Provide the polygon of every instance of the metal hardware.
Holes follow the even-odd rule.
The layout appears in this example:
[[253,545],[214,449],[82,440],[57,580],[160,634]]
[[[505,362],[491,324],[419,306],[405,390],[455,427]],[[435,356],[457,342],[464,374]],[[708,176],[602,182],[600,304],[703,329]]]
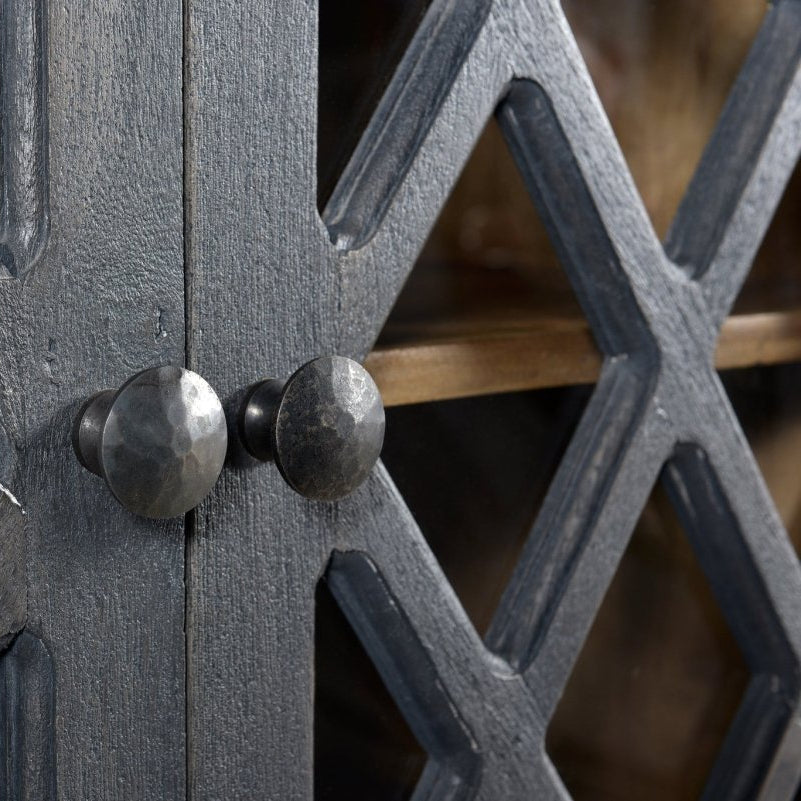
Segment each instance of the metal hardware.
[[80,463],[90,471],[103,477],[117,500],[130,511],[146,517],[163,518],[179,516],[196,506],[209,492],[220,474],[227,450],[227,429],[222,404],[211,386],[197,374],[179,367],[163,366],[145,370],[134,376],[117,391],[106,390],[93,395],[83,406],[73,428],[73,446]]
[[310,499],[331,501],[345,497],[364,482],[379,457],[383,443],[385,424],[384,408],[378,388],[370,375],[359,363],[341,356],[319,357],[305,364],[285,382],[274,379],[262,381],[251,388],[242,407],[239,419],[240,436],[247,451],[260,461],[274,460],[283,477],[294,490]]

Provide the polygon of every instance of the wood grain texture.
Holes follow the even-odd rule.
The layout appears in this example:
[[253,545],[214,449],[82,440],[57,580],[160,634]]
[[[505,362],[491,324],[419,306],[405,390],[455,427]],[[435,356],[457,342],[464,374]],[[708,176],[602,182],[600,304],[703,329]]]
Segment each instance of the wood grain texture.
[[550,332],[536,329],[530,332],[468,337],[454,340],[432,341],[374,350],[366,357],[365,366],[379,387],[386,406],[393,406],[504,392],[595,382],[600,374],[601,360],[588,327],[582,324],[571,330]]
[[[287,376],[335,341],[338,279],[316,209],[315,158],[317,8],[312,1],[264,3],[259,0],[191,0],[186,7],[186,173],[190,364],[226,398],[263,376]],[[315,586],[326,562],[326,530],[331,512],[328,506],[306,502],[291,492],[271,464],[226,469],[212,495],[196,513],[187,553],[189,790],[194,801],[261,798],[288,801],[312,798],[313,635]]]
[[[237,461],[196,516],[188,554],[189,780],[194,799],[312,799],[313,636],[315,587],[333,552],[360,552],[370,579],[353,569],[338,597],[394,699],[431,754],[414,799],[569,798],[543,749],[547,724],[657,476],[680,444],[694,443],[706,459],[709,491],[694,500],[712,522],[718,559],[701,560],[745,653],[756,655],[766,636],[782,644],[781,658],[752,662],[755,679],[741,719],[758,718],[751,743],[759,759],[741,760],[747,726],[736,723],[707,786],[707,799],[723,786],[731,799],[789,799],[799,778],[799,698],[795,677],[801,664],[801,572],[712,364],[721,321],[717,313],[754,254],[741,243],[759,239],[794,159],[789,134],[798,109],[794,78],[779,85],[764,125],[747,130],[738,152],[762,154],[739,200],[692,221],[727,231],[715,253],[726,252],[726,284],[717,298],[671,261],[654,233],[558,3],[509,0],[494,3],[457,71],[433,70],[427,96],[439,98],[437,114],[401,102],[406,74],[400,69],[332,199],[328,230],[315,210],[316,3],[190,0],[187,11],[186,172],[190,364],[232,399],[257,377],[287,375],[310,357],[335,351],[362,359],[369,352],[446,197],[495,106],[505,135],[558,251],[604,357],[600,380],[543,506],[485,643],[476,634],[396,489],[380,465],[365,487],[335,507],[306,503],[291,494],[272,467]],[[462,29],[424,25],[409,52],[450,53]],[[452,705],[445,743],[430,734],[438,712],[419,703],[433,682]],[[748,576],[750,591],[735,603],[722,589],[726,576]],[[723,116],[719,141],[739,141],[738,114]],[[784,75],[797,75],[797,52],[790,46],[779,50]],[[748,68],[757,77],[766,66],[759,44]],[[766,36],[796,37],[793,25],[783,34],[768,15]],[[777,716],[772,686],[780,686],[788,715]],[[691,483],[696,466],[674,460],[678,473]],[[431,6],[428,20],[443,19],[444,0]],[[781,0],[770,14],[784,15],[795,0]],[[755,615],[770,634],[749,631]],[[376,624],[391,611],[397,625]]]
[[[21,598],[27,598],[26,626],[9,655],[30,635],[42,644],[52,662],[56,711],[50,722],[55,759],[40,766],[42,786],[56,786],[58,798],[159,801],[185,797],[183,521],[157,522],[134,518],[118,505],[102,482],[78,465],[70,444],[70,426],[79,404],[93,392],[118,385],[146,365],[184,362],[184,310],[181,127],[181,8],[173,2],[89,2],[77,7],[56,3],[24,3],[14,0],[3,8],[41,8],[48,55],[48,130],[50,233],[44,253],[21,280],[0,280],[0,302],[3,313],[0,409],[9,447],[2,446],[2,483],[25,509],[24,519],[7,494],[0,498],[3,540],[25,538]],[[23,662],[20,667],[30,699],[43,698]],[[25,56],[25,50],[4,51],[5,62]],[[37,761],[36,752],[4,756]],[[1,598],[4,630],[7,598]]]
[[[47,153],[46,13],[43,0],[3,0],[0,4],[0,167],[0,268],[3,278],[23,278],[39,259],[45,246],[49,224]],[[24,511],[16,494],[21,479],[19,456],[25,445],[24,427],[28,339],[24,318],[21,287],[14,280],[0,280],[0,307],[3,311],[4,324],[0,334],[0,525],[3,535],[0,545],[0,653],[24,625],[27,613],[25,548],[26,534]]]
[[21,299],[21,285],[17,280],[0,279],[0,306],[3,310],[5,324],[0,329],[0,483],[8,491],[0,496],[0,525],[3,535],[0,541],[0,652],[23,627],[27,616],[26,561],[26,518],[22,513],[23,509],[15,503],[21,478],[21,456],[25,443],[25,405],[21,400],[26,393],[27,333],[25,329]]
[[[584,316],[543,323],[540,319],[519,320],[500,331],[482,321],[471,326],[469,321],[460,320],[457,329],[466,333],[450,335],[446,321],[443,332],[421,325],[418,339],[411,330],[404,333],[404,342],[395,345],[379,346],[368,354],[364,364],[379,386],[385,405],[392,406],[498,393],[597,382],[603,361]],[[718,370],[801,361],[801,310],[732,315],[723,325],[715,354],[715,364]]]

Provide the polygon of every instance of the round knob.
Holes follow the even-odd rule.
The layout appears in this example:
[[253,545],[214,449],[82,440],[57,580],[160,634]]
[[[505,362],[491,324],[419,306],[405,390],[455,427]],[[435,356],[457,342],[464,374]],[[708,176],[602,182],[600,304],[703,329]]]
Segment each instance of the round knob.
[[240,435],[247,451],[259,460],[273,459],[288,484],[301,495],[314,500],[336,500],[348,495],[364,482],[379,457],[383,443],[385,424],[384,408],[378,388],[369,373],[358,362],[339,356],[329,356],[316,359],[304,365],[285,382],[269,378],[252,387],[245,400],[239,419]]
[[197,374],[179,367],[163,366],[146,370],[134,376],[117,391],[105,390],[91,397],[83,406],[73,429],[73,445],[79,461],[90,471],[104,478],[114,496],[130,511],[146,517],[164,518],[182,515],[197,505],[209,492],[220,474],[227,451],[227,429],[222,404],[211,386]]

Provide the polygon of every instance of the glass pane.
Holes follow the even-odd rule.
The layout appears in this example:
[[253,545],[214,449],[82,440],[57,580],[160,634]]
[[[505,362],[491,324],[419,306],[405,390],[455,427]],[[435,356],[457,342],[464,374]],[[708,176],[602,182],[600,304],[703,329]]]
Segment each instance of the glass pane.
[[655,489],[607,593],[548,730],[547,750],[575,801],[693,801],[701,796],[708,776],[745,691],[750,673],[664,491]]
[[324,581],[319,582],[316,597],[315,644],[315,721],[314,744],[315,752],[314,801],[405,801],[410,797],[426,763],[427,755],[415,738]]
[[319,0],[318,199],[318,206],[323,209],[373,113],[431,0],[323,0]]
[[591,387],[570,387],[398,407],[388,410],[387,435],[382,458],[450,582],[479,633],[484,634],[516,564],[530,528],[590,394]]
[[606,0],[563,0],[562,4],[633,175],[659,236],[665,235],[767,9],[765,0]]

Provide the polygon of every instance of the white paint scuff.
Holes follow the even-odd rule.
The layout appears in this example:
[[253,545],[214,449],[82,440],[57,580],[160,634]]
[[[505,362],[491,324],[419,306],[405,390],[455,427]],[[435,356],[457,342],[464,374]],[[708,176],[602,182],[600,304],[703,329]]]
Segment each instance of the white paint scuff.
[[16,497],[8,488],[1,484],[0,485],[0,493],[6,496],[11,503],[17,507],[18,507],[22,515],[26,515],[26,511],[22,505]]

